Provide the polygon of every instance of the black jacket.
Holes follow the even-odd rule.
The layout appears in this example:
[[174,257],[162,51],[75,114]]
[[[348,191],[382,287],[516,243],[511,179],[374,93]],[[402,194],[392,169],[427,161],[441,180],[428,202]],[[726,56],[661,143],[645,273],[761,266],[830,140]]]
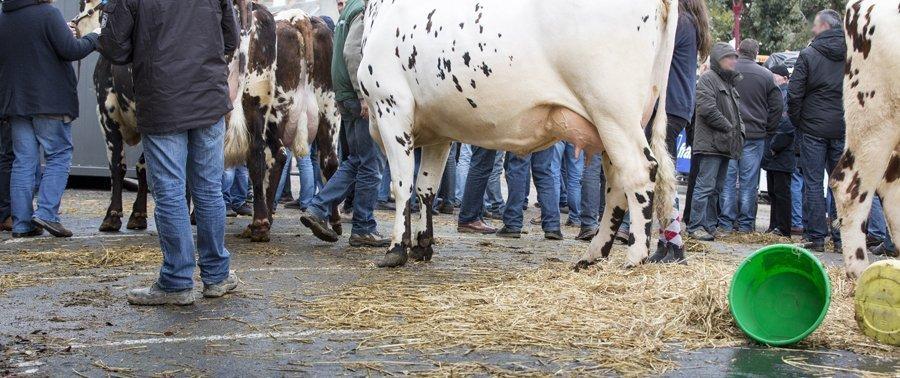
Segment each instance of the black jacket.
[[73,119],[78,117],[78,102],[75,72],[70,62],[80,60],[94,51],[97,43],[97,34],[89,34],[80,39],[74,37],[60,11],[51,5],[33,0],[5,0],[0,15],[0,119],[15,116],[49,115],[66,116]]
[[794,126],[806,133],[820,138],[833,139],[845,138],[845,126],[842,94],[843,90],[844,63],[846,56],[846,47],[844,35],[842,30],[830,29],[817,36],[809,46],[801,51],[789,83],[788,111]]
[[727,44],[721,42],[714,45],[711,53],[710,62],[711,69],[700,76],[697,86],[697,91],[694,133],[692,144],[692,154],[708,154],[725,156],[731,159],[739,159],[742,153],[744,137],[744,128],[739,109],[740,96],[735,87],[735,83],[741,80],[741,74],[735,71],[726,71],[719,66],[719,60],[728,55],[736,55],[734,48]]
[[779,123],[784,107],[784,100],[778,87],[774,82],[772,72],[750,59],[742,57],[737,61],[736,70],[744,78],[735,84],[741,98],[740,107],[742,119],[745,125],[746,139],[761,139],[773,134]]
[[104,15],[107,19],[101,33],[98,50],[115,64],[132,63],[138,128],[143,133],[156,134],[178,132],[212,125],[221,119],[232,107],[229,96],[226,55],[233,53],[239,42],[239,33],[231,0],[110,0],[104,8]]
[[[767,147],[763,160],[762,167],[768,171],[792,173],[796,167],[797,161],[795,150],[796,130],[785,111],[781,116],[776,132],[767,140]],[[788,90],[787,85],[783,85],[779,92],[783,95],[786,102]]]

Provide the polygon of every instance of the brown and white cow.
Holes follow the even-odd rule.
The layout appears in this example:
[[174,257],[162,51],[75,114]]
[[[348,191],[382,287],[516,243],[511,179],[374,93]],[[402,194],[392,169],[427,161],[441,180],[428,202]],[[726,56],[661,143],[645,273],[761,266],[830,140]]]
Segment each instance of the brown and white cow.
[[831,186],[837,206],[842,237],[844,262],[849,276],[858,277],[869,265],[866,250],[867,221],[873,197],[877,194],[882,199],[885,215],[894,240],[900,233],[900,113],[900,9],[900,0],[855,0],[848,3],[845,16],[845,30],[848,53],[845,69],[844,92],[844,103],[846,122],[846,139],[845,152],[831,176]]
[[[332,33],[322,19],[311,17],[301,10],[287,10],[274,17],[264,6],[244,0],[235,0],[242,31],[241,44],[231,63],[231,80],[237,81],[237,97],[234,103],[234,109],[228,116],[225,143],[225,162],[230,166],[247,163],[254,192],[254,219],[242,236],[257,242],[268,242],[275,202],[275,195],[283,167],[286,161],[285,148],[289,149],[297,156],[309,155],[309,143],[317,141],[323,174],[328,178],[336,171],[339,161],[336,153],[340,120],[330,80]],[[336,210],[332,219],[332,227],[339,232],[340,222]]]
[[[409,1],[369,0],[367,5],[365,43],[358,77],[368,105],[373,135],[384,148],[392,171],[392,189],[398,204],[404,204],[414,192],[425,208],[432,206],[452,140],[521,154],[544,149],[563,139],[590,153],[602,153],[609,187],[615,189],[608,194],[600,231],[576,266],[585,267],[609,255],[617,225],[630,207],[634,240],[627,253],[628,265],[639,265],[647,259],[653,213],[666,224],[673,218],[674,168],[665,145],[665,110],[660,108],[653,117],[654,105],[664,107],[668,73],[673,51],[678,12],[678,0],[618,0],[596,1],[562,0],[523,0],[512,3],[502,0],[427,0]],[[432,256],[433,230],[429,211],[422,211],[419,222],[412,221],[409,207],[398,206],[392,236],[392,246],[378,266],[401,266],[410,258],[427,261]],[[419,177],[413,181],[413,148],[423,148]],[[643,125],[653,124],[652,144],[648,145]]]

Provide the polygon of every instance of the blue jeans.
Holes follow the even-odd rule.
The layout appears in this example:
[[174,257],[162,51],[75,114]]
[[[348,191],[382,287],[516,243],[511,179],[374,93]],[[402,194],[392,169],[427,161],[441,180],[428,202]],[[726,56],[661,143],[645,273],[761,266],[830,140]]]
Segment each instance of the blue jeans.
[[364,235],[376,232],[377,225],[374,215],[374,209],[377,199],[379,185],[382,179],[383,162],[380,150],[375,144],[369,132],[369,123],[367,119],[360,116],[360,104],[358,100],[347,100],[342,102],[342,120],[348,143],[347,159],[342,161],[337,171],[310,203],[308,210],[312,215],[325,219],[330,213],[332,205],[342,202],[349,192],[352,185],[354,191],[353,208],[353,222],[352,233],[356,235]]
[[564,178],[565,196],[569,211],[569,220],[576,222],[580,220],[582,188],[581,182],[583,178],[585,167],[585,155],[581,151],[577,157],[575,154],[575,145],[565,142],[561,142],[564,146],[562,161],[562,165],[565,173]]
[[598,227],[600,218],[605,206],[605,177],[602,166],[602,154],[594,154],[590,159],[587,165],[583,167],[583,175],[581,183],[580,224],[583,229],[593,229]]
[[476,146],[471,146],[472,155],[462,199],[458,221],[462,224],[474,222],[483,219],[484,199],[486,189],[487,189],[489,177],[494,169],[494,163],[498,151],[481,148]]
[[805,224],[803,216],[803,177],[798,165],[795,169],[791,177],[791,184],[792,216],[791,223],[793,228],[801,228],[805,227]]
[[456,196],[456,169],[458,149],[458,142],[453,142],[451,145],[447,161],[445,165],[444,171],[438,193],[438,197],[442,198],[442,203],[452,205],[456,204],[458,200]]
[[731,231],[735,222],[738,221],[738,230],[742,232],[754,232],[757,209],[757,200],[760,177],[760,166],[765,151],[766,139],[760,139],[748,139],[744,142],[741,160],[730,160],[722,194],[720,198],[721,208],[721,213],[719,217],[719,228],[725,231]]
[[500,211],[504,205],[504,200],[502,196],[502,192],[500,179],[503,173],[504,163],[504,154],[496,154],[493,168],[488,180],[487,188],[484,199],[486,208],[490,211]]
[[727,157],[717,155],[693,154],[691,163],[698,165],[697,175],[691,205],[690,223],[687,229],[690,233],[697,232],[702,228],[711,234],[715,232],[718,216],[718,203],[725,181],[725,177],[727,173],[729,160]]
[[226,207],[233,209],[241,207],[245,203],[248,196],[249,184],[249,172],[245,164],[239,166],[225,169],[223,173],[222,184],[222,192]]
[[883,240],[885,246],[888,250],[893,251],[896,249],[888,229],[882,204],[880,197],[876,195],[873,200],[868,222],[868,233],[878,238]]
[[15,157],[13,149],[11,126],[0,120],[0,222],[4,221],[11,216],[10,199],[10,184],[12,167]]
[[[829,226],[826,221],[826,216],[831,206],[827,206],[823,193],[825,171],[832,173],[844,149],[844,139],[826,139],[813,136],[804,132],[800,137],[800,146],[801,152],[800,163],[803,174],[804,188],[803,196],[804,200],[803,208],[804,218],[807,223],[805,230],[805,239],[812,242],[822,242],[829,233]],[[835,229],[830,231],[832,238],[836,241],[840,241],[839,230]]]
[[[157,284],[165,291],[179,291],[193,288],[193,268],[199,264],[201,280],[206,284],[216,284],[225,280],[229,274],[230,254],[224,246],[225,218],[225,202],[222,195],[222,180],[224,168],[224,119],[211,126],[176,133],[160,134],[144,134],[142,141],[147,164],[148,182],[156,204],[155,219],[164,259]],[[196,249],[200,260],[195,260],[195,250],[185,190],[187,184],[190,188],[197,228]]]
[[459,158],[457,164],[456,171],[455,196],[459,204],[462,200],[466,184],[472,156],[472,147],[467,144],[460,144]]
[[546,231],[560,231],[559,197],[560,189],[559,173],[561,157],[560,152],[554,145],[549,148],[521,157],[507,152],[505,168],[509,194],[507,204],[503,213],[503,221],[506,228],[512,231],[521,231],[523,226],[523,205],[527,202],[526,188],[529,184],[528,177],[529,169],[533,176],[541,209],[542,229]]
[[[316,192],[317,186],[315,179],[312,159],[312,155],[301,157],[296,157],[299,178],[301,186],[298,201],[302,209],[306,209],[314,196]],[[290,173],[292,166],[292,162],[293,154],[287,150],[287,159],[282,174],[278,189],[276,192],[276,199],[280,199],[287,182],[290,178]]]
[[[36,116],[34,117],[13,117],[10,121],[13,148],[15,156],[10,177],[10,189],[11,211],[13,219],[13,232],[20,233],[30,232],[34,227],[32,217],[51,222],[59,222],[59,207],[68,180],[72,157],[73,148],[71,140],[71,125],[60,120]],[[32,206],[36,178],[35,173],[41,161],[40,149],[43,149],[45,167],[41,177],[36,210]]]

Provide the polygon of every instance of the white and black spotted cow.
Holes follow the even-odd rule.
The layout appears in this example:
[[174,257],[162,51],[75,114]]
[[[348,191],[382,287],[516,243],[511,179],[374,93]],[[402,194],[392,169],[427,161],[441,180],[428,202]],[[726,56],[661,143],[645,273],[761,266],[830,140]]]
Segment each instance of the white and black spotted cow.
[[881,197],[889,227],[895,240],[900,232],[900,149],[900,64],[900,1],[876,0],[855,0],[848,3],[845,16],[845,28],[848,55],[845,67],[844,100],[846,123],[846,143],[845,152],[831,176],[831,185],[837,206],[842,237],[844,262],[849,276],[858,277],[869,264],[865,248],[866,223],[873,197],[876,193]]
[[[370,0],[367,5],[364,55],[358,75],[369,108],[373,136],[384,146],[392,172],[392,189],[398,203],[406,203],[414,191],[426,209],[433,203],[452,140],[522,154],[546,148],[563,139],[590,153],[604,153],[604,165],[610,188],[600,230],[575,267],[586,267],[609,255],[614,232],[630,207],[634,240],[627,253],[628,265],[639,265],[647,259],[653,214],[666,223],[673,218],[674,169],[665,145],[665,109],[653,112],[656,103],[663,108],[678,16],[677,0],[544,1],[460,0],[451,2],[439,0],[400,1]],[[392,235],[392,246],[378,266],[387,267],[404,265],[408,259],[429,260],[432,256],[433,235],[430,212],[423,211],[418,222],[412,222],[409,207],[398,207]],[[413,188],[413,147],[422,147],[421,170]],[[648,145],[643,125],[653,124],[652,144]]]
[[[123,183],[127,169],[124,152],[125,145],[135,146],[142,140],[137,127],[131,65],[115,65],[100,55],[94,71],[93,81],[98,103],[97,111],[101,127],[106,141],[108,162],[111,176],[112,196],[104,219],[99,229],[102,232],[116,232],[121,229],[123,212],[122,195]],[[148,191],[144,158],[142,153],[135,167],[138,180],[138,192],[126,228],[134,230],[142,230],[147,228],[147,195]],[[82,36],[100,27],[100,10],[101,0],[81,0],[80,5],[80,14],[73,20],[77,25],[78,31]]]
[[[225,159],[228,166],[247,163],[254,192],[254,219],[242,236],[257,242],[268,241],[275,201],[275,194],[286,159],[284,148],[288,148],[297,156],[309,155],[309,143],[317,141],[323,174],[329,178],[336,170],[339,162],[336,151],[340,120],[330,80],[330,69],[332,46],[332,34],[324,22],[299,10],[284,11],[275,17],[264,6],[244,0],[235,0],[242,31],[241,44],[231,63],[230,81],[236,82],[237,94],[233,110],[228,117],[225,145]],[[336,231],[340,231],[340,222],[336,210],[331,225]]]

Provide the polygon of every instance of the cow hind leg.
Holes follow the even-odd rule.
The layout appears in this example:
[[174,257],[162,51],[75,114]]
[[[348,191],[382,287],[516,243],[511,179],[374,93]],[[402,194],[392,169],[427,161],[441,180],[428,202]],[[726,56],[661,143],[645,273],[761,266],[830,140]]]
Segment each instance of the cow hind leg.
[[900,201],[900,153],[895,152],[892,157],[882,183],[878,191],[878,193],[882,200],[882,204],[895,204],[892,206],[888,205],[883,207],[888,225],[889,233],[888,237],[891,237],[894,245],[900,244],[900,206],[896,206]]
[[416,190],[420,205],[420,220],[418,229],[415,233],[416,238],[411,248],[410,257],[417,261],[430,261],[432,257],[434,239],[432,211],[437,193],[449,153],[450,143],[445,143],[422,148],[422,160],[416,184]]
[[128,229],[133,230],[143,230],[147,229],[147,202],[148,188],[146,172],[146,165],[144,155],[141,154],[139,161],[135,166],[135,168],[138,180],[138,191],[127,226]]
[[100,118],[103,129],[105,135],[109,167],[111,176],[111,199],[105,216],[99,228],[99,232],[116,232],[120,231],[122,224],[121,220],[123,213],[122,196],[123,182],[126,171],[126,167],[124,155],[124,143],[119,124],[101,109]]
[[604,154],[602,161],[604,172],[606,179],[605,207],[602,215],[598,233],[594,236],[588,249],[580,258],[574,269],[578,271],[589,267],[601,259],[608,258],[614,243],[614,236],[621,225],[628,209],[628,205],[624,191],[619,187],[618,174],[610,161],[609,157]]
[[[316,137],[316,141],[318,148],[318,158],[323,178],[326,182],[337,172],[340,162],[337,152],[337,137],[332,127],[322,119]],[[339,204],[336,203],[332,205],[329,221],[332,228],[338,235],[342,235],[342,225],[338,208]]]
[[[379,112],[369,119],[378,125],[372,130],[377,130],[384,143],[384,149],[391,171],[392,183],[391,187],[397,206],[391,237],[391,246],[381,261],[375,264],[379,267],[398,267],[403,265],[407,262],[412,244],[411,239],[411,208],[409,200],[413,190],[413,173],[414,169],[413,142],[411,133],[412,105],[404,108],[398,108],[395,112]],[[406,118],[394,114],[409,115]]]

